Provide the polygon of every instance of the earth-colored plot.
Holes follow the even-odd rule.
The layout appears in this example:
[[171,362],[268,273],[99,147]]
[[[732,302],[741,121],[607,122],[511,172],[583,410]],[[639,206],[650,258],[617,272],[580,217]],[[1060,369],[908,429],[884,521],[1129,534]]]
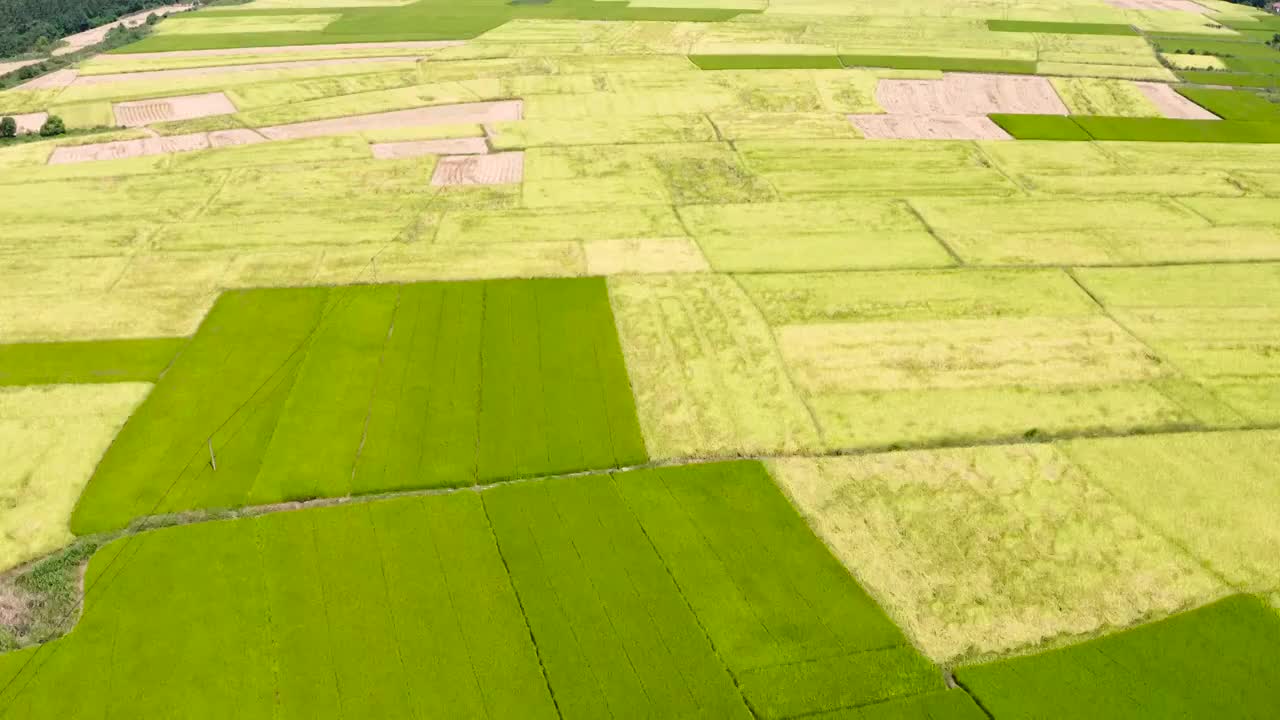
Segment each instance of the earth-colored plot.
[[121,426],[150,390],[151,384],[137,382],[95,385],[57,385],[0,388],[0,572],[61,548],[74,540],[67,524],[76,500],[101,457]]
[[236,129],[211,132],[127,140],[104,143],[56,148],[49,158],[49,164],[54,165],[115,160],[179,153],[186,153],[213,148],[222,148],[266,142],[267,138],[250,129]]
[[41,62],[41,59],[32,59],[30,60],[23,60],[8,62],[0,62],[0,76],[2,76],[28,66]]
[[1142,520],[1179,545],[1239,591],[1265,591],[1280,585],[1280,563],[1274,549],[1280,545],[1280,529],[1273,519],[1280,504],[1280,484],[1276,483],[1273,464],[1280,437],[1276,431],[1238,431],[1070,441],[1061,447],[1098,484]]
[[128,127],[137,127],[162,122],[186,120],[219,115],[233,114],[238,110],[222,92],[197,95],[169,97],[160,99],[134,101],[115,104],[113,108],[117,125]]
[[1218,119],[1217,116],[1178,93],[1171,86],[1162,83],[1142,82],[1136,82],[1137,87],[1159,110],[1164,117],[1178,119],[1209,120]]
[[259,129],[263,135],[274,140],[296,139],[355,132],[381,130],[430,125],[474,124],[517,120],[521,119],[522,101],[506,101],[471,103],[439,106],[297,123]]
[[519,151],[481,155],[458,155],[442,157],[436,165],[431,181],[432,186],[500,185],[520,183],[524,176],[524,153]]
[[48,90],[59,90],[70,86],[78,77],[77,71],[73,69],[62,69],[31,79],[16,87],[16,91]]
[[898,201],[848,199],[825,201],[692,206],[679,208],[680,216],[716,271],[802,271],[884,267],[947,266],[953,261],[906,204]]
[[901,115],[850,115],[849,119],[865,137],[870,139],[919,140],[1005,140],[1012,139],[1005,131],[985,116],[923,116]]
[[1229,590],[1175,545],[1130,513],[1053,446],[1029,445],[902,452],[851,457],[782,459],[770,463],[777,479],[821,537],[932,659],[946,662],[1027,648],[1065,636],[1090,634],[1122,627],[1212,599]]
[[16,130],[17,134],[37,133],[48,119],[48,112],[37,112],[35,113],[27,113],[12,115],[16,125]]
[[1068,114],[1067,110],[1048,79],[1033,76],[991,75],[963,73],[946,73],[941,80],[914,80],[880,79],[876,92],[876,100],[887,113],[925,117],[978,116],[992,113],[1043,114]]
[[749,298],[730,277],[710,275],[679,275],[646,277],[614,277],[609,280],[610,294],[647,448],[653,458],[712,457],[803,452],[819,446],[819,438],[812,419],[786,373],[770,331]]

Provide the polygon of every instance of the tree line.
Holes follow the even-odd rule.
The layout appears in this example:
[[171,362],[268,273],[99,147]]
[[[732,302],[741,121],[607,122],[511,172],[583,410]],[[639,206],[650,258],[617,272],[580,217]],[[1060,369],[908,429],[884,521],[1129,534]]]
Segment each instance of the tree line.
[[170,0],[0,0],[0,58],[51,50],[60,38],[111,22],[126,15],[167,4]]

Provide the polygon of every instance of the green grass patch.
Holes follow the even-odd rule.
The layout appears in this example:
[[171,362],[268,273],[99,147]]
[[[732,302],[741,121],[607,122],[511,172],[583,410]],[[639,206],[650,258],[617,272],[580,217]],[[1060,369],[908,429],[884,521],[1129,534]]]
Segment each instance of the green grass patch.
[[1123,24],[1096,23],[1053,22],[1003,20],[992,19],[987,21],[988,30],[1002,32],[1021,32],[1063,34],[1078,34],[1124,36],[1135,36],[1139,34],[1132,26]]
[[780,69],[837,69],[842,67],[840,59],[834,55],[807,55],[765,54],[755,55],[741,54],[723,55],[710,54],[706,55],[690,55],[688,59],[703,70]]
[[1049,115],[998,114],[990,114],[989,118],[1016,139],[1087,141],[1091,139],[1090,135],[1069,116]]
[[0,345],[0,386],[155,381],[187,342],[188,338],[158,338],[150,339]]
[[[222,296],[188,347],[118,436],[82,497],[73,519],[73,530],[83,533],[121,527],[138,515],[379,492],[404,488],[468,485],[480,481],[630,465],[646,458],[603,280],[585,279],[243,291]],[[207,446],[210,436],[218,468],[211,468]]]
[[1280,103],[1270,101],[1257,93],[1243,90],[1229,90],[1176,86],[1177,91],[1188,99],[1224,119],[1246,121],[1265,121],[1269,120],[1280,121]]
[[1274,57],[1234,57],[1224,58],[1224,62],[1229,70],[1235,72],[1262,75],[1273,75],[1280,74],[1280,52],[1276,52]]
[[1236,87],[1263,88],[1273,89],[1280,86],[1280,76],[1270,74],[1211,71],[1178,71],[1177,75],[1185,82],[1206,85],[1219,85]]
[[1275,648],[1280,646],[1280,618],[1255,596],[1233,596],[1215,604],[1135,629],[1057,650],[957,670],[956,677],[994,717],[1050,717],[1066,720],[1105,717],[1148,718],[1189,717],[1263,718],[1273,715],[1280,692],[1280,670],[1274,662]]
[[1260,42],[1251,42],[1237,38],[1205,35],[1148,34],[1148,37],[1161,53],[1184,54],[1190,53],[1215,55],[1223,58],[1236,57],[1247,57],[1270,58],[1280,56],[1280,52]]
[[1231,143],[1280,143],[1280,123],[1225,120],[1190,120],[1159,118],[1129,118],[1078,116],[1073,119],[1095,139],[1115,141],[1196,142]]
[[1034,74],[1036,70],[1036,63],[1032,61],[1000,59],[915,56],[881,55],[859,55],[841,54],[839,58],[844,67],[879,67],[901,69],[937,70],[959,72]]

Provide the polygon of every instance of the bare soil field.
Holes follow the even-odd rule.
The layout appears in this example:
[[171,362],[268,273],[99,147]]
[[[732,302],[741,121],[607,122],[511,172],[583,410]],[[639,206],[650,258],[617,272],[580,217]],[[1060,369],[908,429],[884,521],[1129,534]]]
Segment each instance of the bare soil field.
[[126,127],[138,127],[160,122],[186,120],[218,115],[232,114],[238,111],[235,105],[221,92],[116,103],[113,107],[114,115],[118,125]]
[[1151,82],[1134,82],[1140,91],[1156,106],[1165,117],[1176,119],[1204,119],[1211,120],[1220,118],[1184,97],[1167,84]]
[[0,63],[0,76],[4,75],[22,68],[31,65],[41,62],[40,58],[39,59],[26,60]]
[[517,151],[487,155],[450,156],[441,158],[430,181],[433,186],[487,185],[497,185],[523,182],[524,155],[523,151]]
[[124,159],[152,155],[208,149],[211,145],[209,133],[196,133],[194,134],[129,140],[69,147],[57,147],[50,156],[48,163],[52,165],[94,161]]
[[867,139],[940,139],[963,140],[1007,140],[1011,138],[1005,131],[983,115],[957,116],[869,115],[849,115],[849,119]]
[[365,115],[352,116],[262,128],[261,133],[269,139],[278,140],[297,139],[364,131],[393,129],[429,125],[452,124],[476,124],[520,120],[522,116],[522,100],[444,105]]
[[78,76],[78,72],[73,69],[63,69],[32,79],[14,88],[19,90],[62,89],[72,84]]
[[160,70],[80,76],[73,81],[75,86],[92,86],[124,82],[168,80],[178,78],[218,75],[229,73],[269,70],[314,68],[337,65],[366,64],[377,64],[394,62],[417,61],[419,56],[392,56],[387,57],[331,59],[323,60],[287,61],[165,70]]
[[470,137],[450,139],[381,143],[371,145],[374,157],[380,159],[400,159],[417,157],[425,155],[462,155],[487,154],[489,148],[483,138]]
[[38,132],[48,118],[48,114],[44,112],[38,112],[34,113],[12,115],[17,124],[17,132],[20,134]]
[[883,79],[879,81],[876,92],[877,103],[891,114],[927,116],[970,116],[994,113],[1041,114],[1065,115],[1069,112],[1047,78],[1028,76],[1015,76],[988,74],[948,73],[940,80],[913,80]]

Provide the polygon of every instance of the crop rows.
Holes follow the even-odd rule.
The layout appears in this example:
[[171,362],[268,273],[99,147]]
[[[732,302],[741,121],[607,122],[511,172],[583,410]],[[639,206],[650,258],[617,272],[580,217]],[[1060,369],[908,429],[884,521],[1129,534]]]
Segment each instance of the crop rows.
[[595,280],[567,280],[247,291],[224,295],[189,345],[113,444],[80,504],[73,525],[83,533],[120,526],[139,515],[427,487],[466,485],[481,481],[632,464],[646,459],[602,282]]
[[942,679],[814,537],[759,464],[745,462],[512,484],[478,493],[395,499],[170,528],[117,540],[100,551],[89,566],[86,611],[75,632],[47,646],[0,656],[0,717],[81,717],[93,707],[157,713],[181,704],[191,718],[223,716],[232,707],[237,717],[394,717],[463,716],[595,718],[605,714],[676,717],[751,717],[783,718],[829,711],[873,718],[937,707],[967,718],[976,710],[961,692],[946,693]]

